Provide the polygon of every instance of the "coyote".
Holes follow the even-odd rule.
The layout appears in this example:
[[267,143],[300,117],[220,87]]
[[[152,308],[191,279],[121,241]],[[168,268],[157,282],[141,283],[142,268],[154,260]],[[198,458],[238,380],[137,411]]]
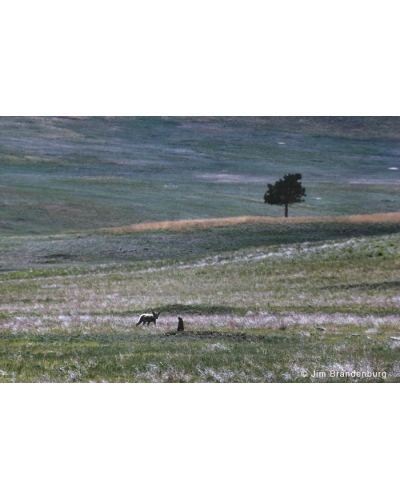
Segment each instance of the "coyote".
[[152,314],[142,314],[139,319],[138,323],[136,323],[136,326],[140,325],[142,322],[143,324],[147,323],[148,327],[151,322],[154,322],[155,326],[156,324],[156,320],[158,319],[160,312],[158,312],[152,311]]

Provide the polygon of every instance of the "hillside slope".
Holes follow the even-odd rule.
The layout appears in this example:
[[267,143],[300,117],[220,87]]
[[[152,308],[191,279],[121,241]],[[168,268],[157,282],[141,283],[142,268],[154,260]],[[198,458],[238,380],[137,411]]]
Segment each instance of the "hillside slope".
[[288,215],[305,216],[338,216],[342,215],[395,212],[400,211],[400,146],[400,120],[396,117],[97,117],[82,118],[62,117],[2,117],[0,121],[0,228],[2,235],[43,234],[171,220],[250,216],[282,216],[281,208],[264,205],[263,198],[267,183],[273,182],[287,172],[301,172],[307,192],[306,202],[292,207]]

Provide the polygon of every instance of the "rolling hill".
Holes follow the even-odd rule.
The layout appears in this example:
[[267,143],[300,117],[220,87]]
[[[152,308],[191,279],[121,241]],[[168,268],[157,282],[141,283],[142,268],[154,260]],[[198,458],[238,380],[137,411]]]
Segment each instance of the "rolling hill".
[[306,202],[292,207],[289,216],[313,217],[396,212],[400,210],[400,180],[399,159],[400,121],[397,117],[64,117],[2,117],[0,122],[0,230],[2,235],[35,235],[172,220],[238,217],[282,216],[282,209],[265,205],[262,201],[267,182],[273,182],[287,172],[301,172],[307,192]]

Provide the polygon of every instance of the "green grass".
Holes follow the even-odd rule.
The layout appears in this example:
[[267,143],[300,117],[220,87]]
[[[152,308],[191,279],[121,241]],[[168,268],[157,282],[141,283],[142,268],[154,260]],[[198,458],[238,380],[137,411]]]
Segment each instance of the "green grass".
[[[0,382],[204,382],[350,382],[354,381],[367,382],[398,381],[400,366],[398,361],[399,347],[393,349],[385,336],[378,336],[370,341],[326,335],[306,337],[300,334],[290,335],[280,332],[263,335],[247,335],[206,332],[187,333],[176,335],[159,335],[117,334],[112,336],[100,334],[92,335],[78,335],[14,336],[0,339]],[[384,372],[384,376],[328,376],[331,370],[346,372],[357,371]],[[325,379],[312,378],[314,371],[327,371],[328,375]]]
[[355,213],[395,212],[400,210],[399,170],[389,170],[398,167],[396,119],[386,118],[349,120],[321,119],[219,119],[178,119],[92,118],[81,120],[66,118],[6,118],[1,118],[0,157],[0,229],[4,235],[43,235],[152,221],[254,215],[283,216],[283,207],[264,205],[263,198],[268,182],[275,182],[286,173],[301,172],[307,193],[306,202],[289,208],[289,215],[300,216],[348,215]]
[[[73,382],[127,381],[136,382],[355,382],[397,381],[400,377],[398,359],[399,342],[390,337],[400,337],[399,294],[400,236],[398,232],[358,237],[320,240],[313,242],[303,242],[248,246],[249,227],[245,225],[240,246],[231,235],[223,244],[233,246],[220,252],[200,250],[176,257],[158,255],[154,260],[125,261],[114,255],[114,261],[93,265],[83,262],[72,267],[64,263],[50,263],[46,269],[6,272],[1,275],[0,310],[1,347],[0,372],[3,381],[31,382],[36,381]],[[385,377],[312,378],[313,371],[329,373],[333,370],[343,372],[356,371],[385,372]],[[135,327],[139,314],[152,309],[162,311],[156,326]],[[208,232],[195,230],[171,235],[177,238],[184,238],[193,250]],[[107,241],[130,242],[130,238],[101,233],[96,235],[96,247],[102,237]],[[185,334],[176,334],[177,315],[184,317]],[[210,234],[223,238],[225,228],[213,228]],[[25,245],[31,246],[31,238],[25,238]],[[148,232],[137,237],[150,237]],[[318,224],[312,231],[318,233]]]
[[[0,382],[398,382],[400,378],[399,350],[400,340],[400,226],[396,218],[337,219],[333,216],[400,212],[398,163],[397,119],[209,118],[130,119],[2,118],[0,154]],[[307,193],[306,202],[289,208],[289,221],[235,223],[233,216],[282,216],[283,208],[266,206],[262,201],[267,184],[295,170],[302,173]],[[131,228],[134,223],[207,218],[226,217],[224,225],[149,226],[145,229]],[[138,315],[155,309],[161,312],[156,326],[136,327]],[[330,377],[329,372],[385,372],[383,377]],[[185,333],[176,334],[178,315],[184,317]],[[312,377],[313,372],[326,373],[326,377]]]
[[176,262],[184,258],[210,256],[222,253],[242,250],[251,251],[255,248],[273,245],[311,243],[336,240],[347,240],[351,237],[385,236],[399,233],[399,223],[390,221],[381,223],[371,222],[356,223],[336,222],[298,223],[294,220],[281,224],[245,224],[177,231],[157,231],[129,232],[114,235],[106,232],[88,232],[43,236],[4,237],[0,239],[0,276],[6,272],[8,278],[18,278],[26,276],[45,276],[54,272],[65,274],[78,274],[92,271],[90,266],[122,264],[127,265],[140,263],[143,267],[163,265],[160,261]]

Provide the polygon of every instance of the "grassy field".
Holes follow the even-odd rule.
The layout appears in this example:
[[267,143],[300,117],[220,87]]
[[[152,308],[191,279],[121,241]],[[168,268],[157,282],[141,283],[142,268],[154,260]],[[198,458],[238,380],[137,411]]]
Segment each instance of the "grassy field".
[[[0,142],[0,382],[398,382],[400,378],[400,199],[398,162],[400,133],[396,119],[347,119],[234,119],[152,118],[132,119],[2,118]],[[267,206],[261,201],[267,184],[294,169],[302,173],[307,193],[306,203],[289,208],[290,219],[282,218],[283,208]],[[135,326],[141,312],[161,311],[156,326]],[[176,332],[178,314],[184,318],[185,332]]]
[[307,192],[306,202],[289,208],[290,216],[340,216],[344,215],[398,212],[400,208],[399,172],[399,139],[400,121],[395,118],[323,119],[297,118],[222,119],[156,118],[102,118],[75,119],[65,118],[0,118],[0,228],[3,235],[39,235],[171,220],[250,216],[283,216],[283,208],[265,205],[263,198],[268,182],[274,182],[288,172],[301,172]]
[[[350,226],[338,222],[329,239],[326,232],[335,225],[308,224],[301,230],[304,239],[286,243],[287,235],[301,224],[284,225],[280,232],[272,233],[277,225],[244,225],[235,233],[238,227],[199,229],[163,234],[159,231],[119,235],[101,234],[76,240],[85,248],[102,248],[108,248],[112,259],[102,259],[93,251],[91,264],[76,257],[73,264],[58,253],[48,257],[48,263],[39,262],[31,269],[3,272],[1,276],[0,308],[1,328],[0,372],[3,381],[115,381],[225,382],[312,381],[398,381],[400,377],[400,326],[399,322],[400,284],[398,271],[400,263],[400,237],[394,223],[391,231],[385,224],[375,223],[373,232],[381,235],[349,236]],[[385,373],[384,377],[312,378],[313,372]],[[161,314],[156,326],[144,327],[135,325],[141,312],[160,309]],[[151,249],[152,256],[146,260],[146,252],[127,259],[124,251],[157,240],[161,241]],[[248,245],[256,241],[251,232],[260,234],[270,231],[271,244]],[[185,333],[176,333],[178,314],[185,319]],[[35,239],[25,238],[25,247],[34,247]],[[370,223],[364,230],[372,231]],[[60,240],[64,246],[68,240]]]

